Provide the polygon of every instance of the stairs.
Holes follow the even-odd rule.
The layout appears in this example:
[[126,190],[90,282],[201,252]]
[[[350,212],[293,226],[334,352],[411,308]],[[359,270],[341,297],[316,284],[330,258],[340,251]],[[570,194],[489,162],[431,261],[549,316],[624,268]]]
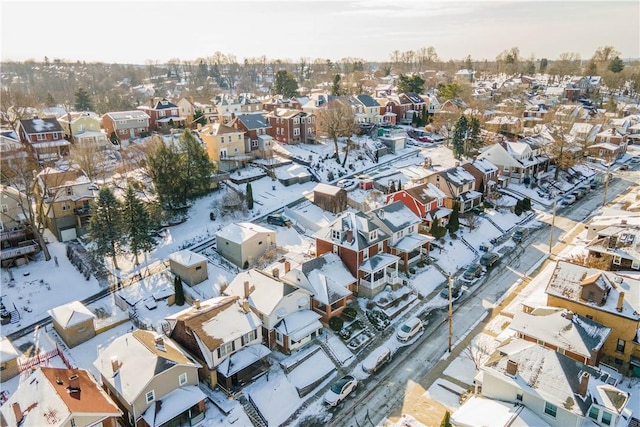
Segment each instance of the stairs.
[[237,400],[243,407],[244,411],[252,423],[256,427],[268,427],[268,423],[266,421],[259,412],[256,407],[251,401],[250,398],[248,400],[242,393]]
[[477,256],[479,255],[479,252],[467,241],[461,236],[459,236],[460,240]]
[[491,219],[489,215],[483,215],[483,219],[484,218],[487,220],[502,233],[503,233],[507,232],[503,229],[496,223]]
[[[342,363],[336,357],[331,349],[324,340],[324,338],[320,338],[317,342],[337,368],[342,367]],[[325,337],[327,336],[325,333]]]
[[11,317],[10,318],[10,322],[11,324],[19,322],[21,319],[21,318],[20,314],[15,305],[16,304],[13,304],[14,310],[10,312],[9,313]]

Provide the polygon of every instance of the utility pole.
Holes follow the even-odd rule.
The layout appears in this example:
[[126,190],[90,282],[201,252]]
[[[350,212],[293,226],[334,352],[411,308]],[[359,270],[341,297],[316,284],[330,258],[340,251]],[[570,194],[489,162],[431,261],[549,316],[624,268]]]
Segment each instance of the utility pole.
[[555,223],[558,194],[557,192],[554,192],[553,214],[551,225],[550,235],[549,240],[549,253],[550,255],[552,251],[553,239],[553,234]]
[[453,278],[451,274],[449,274],[448,281],[448,317],[449,329],[448,350],[450,354],[452,350],[452,294],[453,282]]
[[602,207],[604,208],[606,205],[607,193],[608,187],[608,183],[610,176],[610,168],[613,162],[612,160],[608,165],[607,168],[607,172],[604,179],[605,181],[604,195],[603,199],[603,203]]

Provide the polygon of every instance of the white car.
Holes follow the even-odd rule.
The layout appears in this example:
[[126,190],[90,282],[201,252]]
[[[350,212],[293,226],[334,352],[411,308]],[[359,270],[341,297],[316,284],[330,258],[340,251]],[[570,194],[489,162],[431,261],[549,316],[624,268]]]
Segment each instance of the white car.
[[399,341],[404,342],[408,341],[411,339],[421,331],[422,331],[423,327],[422,321],[418,317],[414,317],[405,321],[399,328],[397,332],[397,337]]
[[333,384],[330,389],[326,393],[324,397],[324,401],[330,406],[335,407],[347,396],[354,390],[355,390],[358,384],[358,380],[354,377],[349,375],[343,377]]
[[346,189],[350,188],[355,185],[355,182],[353,180],[347,179],[344,179],[340,180],[336,183],[338,187],[340,187],[344,189]]

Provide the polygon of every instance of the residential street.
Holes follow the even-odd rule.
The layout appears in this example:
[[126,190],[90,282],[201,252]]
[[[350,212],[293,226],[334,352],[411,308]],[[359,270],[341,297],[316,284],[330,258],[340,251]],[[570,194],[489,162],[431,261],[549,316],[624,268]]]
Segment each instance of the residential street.
[[[352,426],[379,425],[386,419],[396,421],[404,412],[429,425],[439,423],[445,409],[420,397],[442,373],[450,361],[462,351],[470,339],[483,329],[488,320],[499,314],[504,306],[529,282],[525,278],[503,301],[499,301],[515,282],[539,264],[548,253],[550,227],[544,227],[531,234],[522,252],[516,251],[508,258],[501,261],[501,267],[490,272],[484,281],[471,288],[473,294],[454,306],[453,325],[453,356],[447,355],[448,341],[448,328],[446,310],[440,310],[417,343],[397,355],[381,373],[362,383],[353,397],[348,399],[337,409],[330,422],[331,426]],[[577,224],[597,211],[603,202],[604,187],[600,186],[586,197],[567,208],[558,210],[555,221],[553,254],[557,254],[564,246],[571,232]],[[640,180],[640,173],[636,170],[617,175],[609,184],[607,200],[611,201]],[[462,335],[467,338],[457,343]]]

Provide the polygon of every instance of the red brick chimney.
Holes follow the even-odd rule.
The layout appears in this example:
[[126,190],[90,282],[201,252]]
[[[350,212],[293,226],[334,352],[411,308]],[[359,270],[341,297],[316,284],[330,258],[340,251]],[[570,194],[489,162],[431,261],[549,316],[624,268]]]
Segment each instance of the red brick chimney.
[[77,375],[73,375],[69,377],[69,387],[68,385],[69,390],[74,391],[79,391],[80,389],[80,385],[79,376]]
[[352,242],[353,240],[353,230],[349,229],[347,230],[346,231],[346,235],[345,240],[348,242]]
[[284,263],[284,270],[285,274],[289,272],[291,268],[291,266],[290,261],[286,260]]
[[620,291],[619,293],[616,310],[619,312],[622,312],[625,294],[623,291]]
[[244,298],[248,298],[250,293],[250,285],[249,281],[244,281]]
[[508,360],[506,370],[508,375],[513,376],[514,376],[517,374],[517,370],[518,366],[517,362],[510,360]]
[[20,424],[23,418],[23,414],[19,404],[18,402],[14,402],[12,405],[13,413],[14,411],[14,416],[16,420],[16,424]]
[[578,386],[578,393],[582,398],[586,398],[587,393],[588,389],[589,377],[589,373],[587,372],[583,372],[580,378],[580,382]]

